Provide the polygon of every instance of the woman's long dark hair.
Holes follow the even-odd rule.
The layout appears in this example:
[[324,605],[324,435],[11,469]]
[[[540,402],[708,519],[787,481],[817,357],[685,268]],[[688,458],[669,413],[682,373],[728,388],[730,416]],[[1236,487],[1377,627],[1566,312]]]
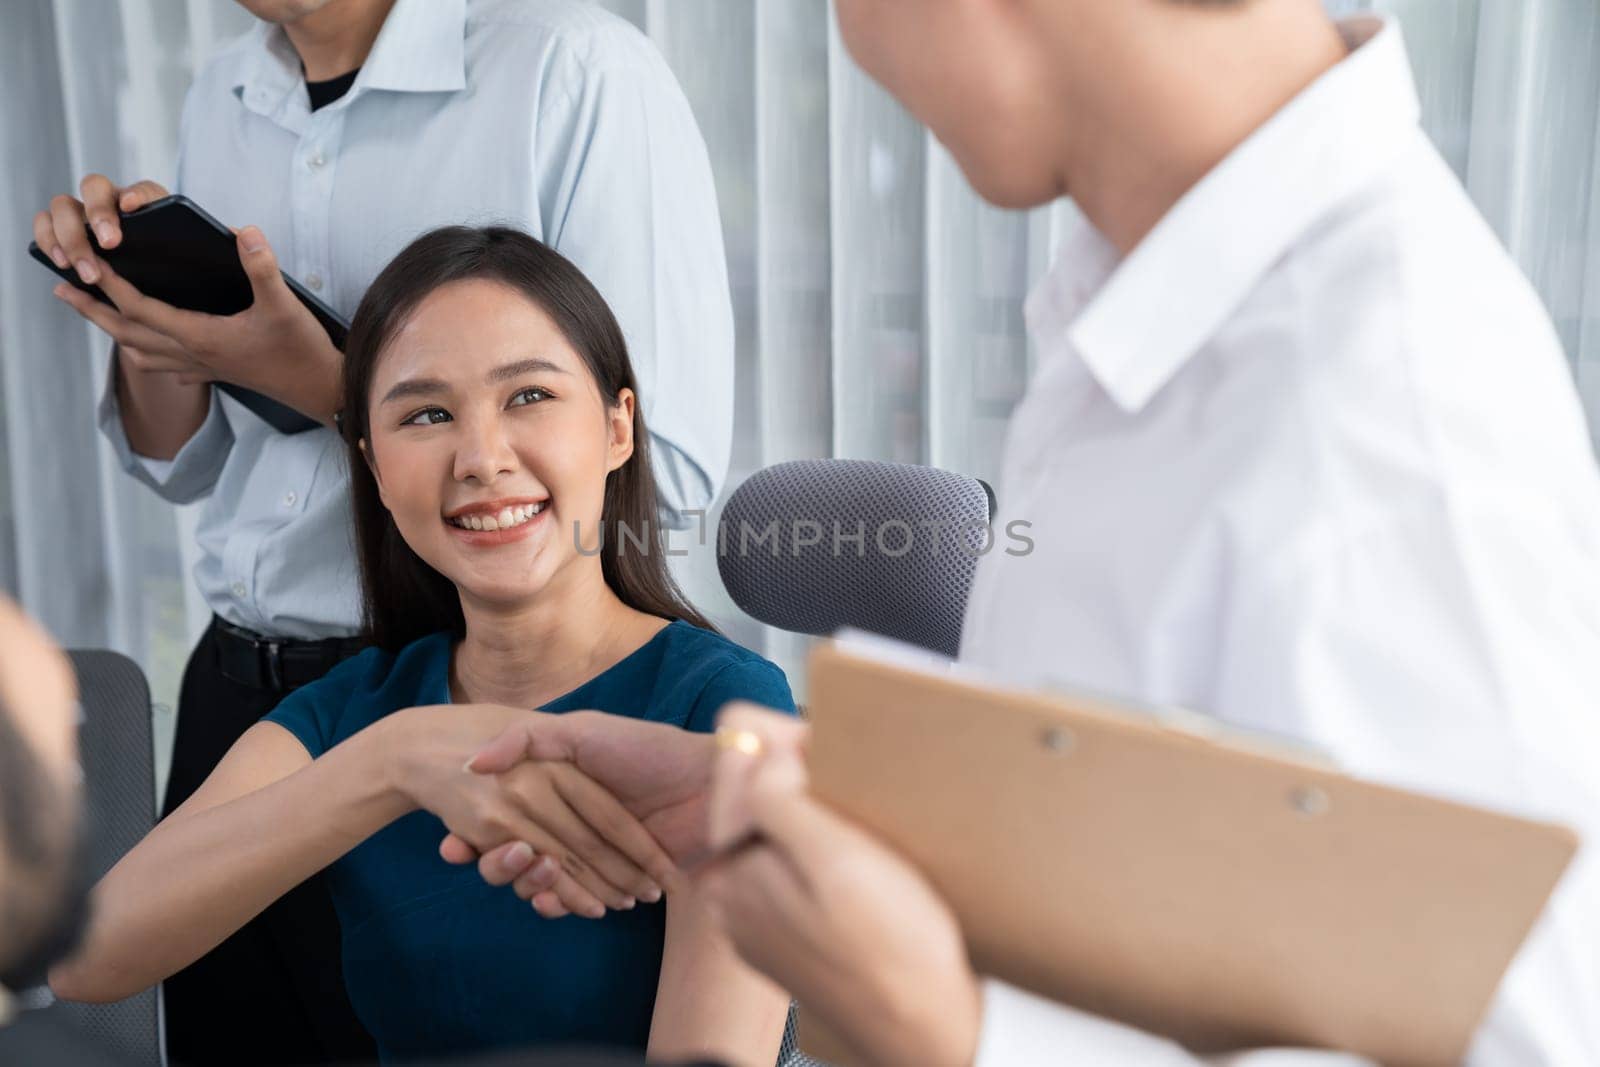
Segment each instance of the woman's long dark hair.
[[[459,595],[453,583],[422,560],[405,542],[379,496],[377,484],[358,443],[368,437],[369,397],[374,370],[385,345],[424,298],[446,284],[471,279],[491,280],[512,288],[546,312],[587,366],[605,404],[615,406],[624,387],[635,393],[632,456],[607,476],[602,509],[599,555],[605,582],[622,602],[641,612],[715,629],[688,603],[667,570],[656,489],[638,387],[621,330],[604,299],[575,265],[531,236],[510,228],[453,226],[434,230],[414,240],[382,271],[362,299],[348,338],[344,361],[342,430],[351,471],[356,544],[361,576],[365,638],[392,652],[423,636],[447,628],[459,640],[466,631]],[[645,549],[621,534],[622,530],[645,536]]]

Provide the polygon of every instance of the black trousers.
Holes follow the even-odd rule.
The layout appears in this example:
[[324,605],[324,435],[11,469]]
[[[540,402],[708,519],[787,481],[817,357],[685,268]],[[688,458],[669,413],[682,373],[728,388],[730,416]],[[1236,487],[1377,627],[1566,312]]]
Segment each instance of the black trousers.
[[[376,1047],[353,1013],[342,978],[339,924],[320,873],[291,891],[207,955],[165,981],[164,992],[169,1061],[176,1066],[312,1064],[375,1060]],[[209,628],[191,655],[182,681],[172,765],[162,814],[173,811],[203,783],[233,743],[286,695],[241,685],[223,676],[218,666],[216,631]]]

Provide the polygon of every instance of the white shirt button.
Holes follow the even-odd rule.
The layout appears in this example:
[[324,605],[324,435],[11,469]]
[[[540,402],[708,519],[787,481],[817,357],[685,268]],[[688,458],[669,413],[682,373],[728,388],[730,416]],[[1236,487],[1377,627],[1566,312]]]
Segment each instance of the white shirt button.
[[323,154],[319,151],[314,151],[307,159],[307,166],[313,170],[319,169],[325,165],[326,160]]
[[246,594],[246,588],[244,584],[236,581],[230,586],[230,591],[235,598],[243,598]]
[[323,284],[322,276],[318,273],[313,272],[306,277],[306,284],[312,291],[321,291]]
[[283,499],[283,505],[286,507],[293,507],[298,499],[296,492],[292,491],[285,492]]

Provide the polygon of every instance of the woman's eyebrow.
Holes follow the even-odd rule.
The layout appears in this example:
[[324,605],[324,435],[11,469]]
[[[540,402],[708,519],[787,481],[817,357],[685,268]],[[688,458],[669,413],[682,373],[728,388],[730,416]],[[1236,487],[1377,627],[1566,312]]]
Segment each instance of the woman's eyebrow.
[[398,382],[382,399],[379,404],[386,404],[395,400],[409,397],[438,395],[449,391],[448,385],[441,380],[430,378],[414,378]]
[[[532,358],[499,366],[489,373],[486,381],[493,383],[514,379],[528,374],[540,372],[566,374],[571,373],[552,361],[541,358]],[[449,392],[449,385],[441,380],[433,378],[415,378],[398,382],[382,399],[379,404],[385,404],[395,400],[419,396],[431,396]]]
[[492,383],[505,381],[533,373],[542,372],[561,374],[570,373],[550,360],[540,358],[533,358],[502,365],[494,369],[487,377],[487,381]]

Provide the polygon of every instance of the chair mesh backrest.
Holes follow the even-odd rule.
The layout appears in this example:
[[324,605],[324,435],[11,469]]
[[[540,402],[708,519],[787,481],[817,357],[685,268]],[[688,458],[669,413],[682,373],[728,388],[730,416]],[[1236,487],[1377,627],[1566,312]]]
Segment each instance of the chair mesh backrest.
[[[110,651],[72,651],[70,657],[77,674],[84,719],[79,733],[80,757],[84,772],[85,812],[92,876],[97,880],[150,831],[155,821],[153,748],[149,689],[141,669],[129,658]],[[111,1005],[59,1003],[48,1009],[63,1021],[91,1034],[99,1043],[139,1064],[160,1065],[162,1060],[157,989],[151,989]]]
[[963,612],[979,557],[991,547],[989,492],[981,481],[935,468],[854,460],[804,460],[773,465],[752,475],[729,497],[721,517],[718,546],[720,575],[733,601],[754,618],[783,630],[824,635],[849,625],[954,656],[958,650]]
[[798,1022],[798,1005],[791,1004],[780,1046],[777,1067],[829,1067],[823,1062],[810,1057],[800,1051],[797,1026]]

